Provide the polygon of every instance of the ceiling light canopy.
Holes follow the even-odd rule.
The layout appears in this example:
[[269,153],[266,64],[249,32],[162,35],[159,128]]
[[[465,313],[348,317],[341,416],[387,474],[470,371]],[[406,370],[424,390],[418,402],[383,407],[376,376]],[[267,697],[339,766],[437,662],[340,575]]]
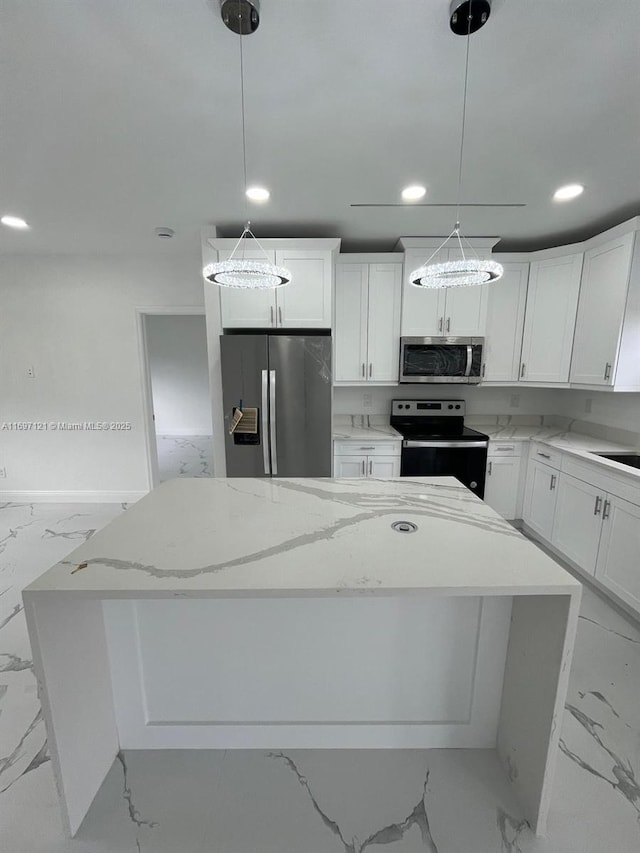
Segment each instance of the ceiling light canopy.
[[11,215],[5,215],[0,218],[0,222],[4,225],[15,229],[19,229],[24,230],[29,229],[29,225],[24,219]]
[[402,190],[402,198],[406,201],[411,201],[418,200],[424,197],[426,193],[426,188],[421,185],[410,185]]
[[[502,265],[492,260],[481,259],[466,240],[467,245],[476,257],[466,257],[459,219],[463,164],[468,76],[470,35],[486,23],[490,10],[490,4],[484,0],[467,0],[460,2],[454,1],[451,6],[451,26],[455,33],[467,35],[461,134],[459,157],[457,202],[456,207],[456,222],[453,230],[438,248],[434,251],[423,265],[412,272],[409,279],[413,286],[427,288],[443,288],[480,285],[498,280],[504,274]],[[462,256],[460,259],[434,263],[430,262],[451,240]]]
[[257,186],[253,186],[246,189],[246,196],[251,200],[257,202],[265,202],[270,198],[270,194],[269,190],[263,187]]
[[581,195],[584,190],[584,186],[576,183],[577,184],[569,184],[561,187],[556,190],[553,197],[555,201],[565,201],[573,199]]

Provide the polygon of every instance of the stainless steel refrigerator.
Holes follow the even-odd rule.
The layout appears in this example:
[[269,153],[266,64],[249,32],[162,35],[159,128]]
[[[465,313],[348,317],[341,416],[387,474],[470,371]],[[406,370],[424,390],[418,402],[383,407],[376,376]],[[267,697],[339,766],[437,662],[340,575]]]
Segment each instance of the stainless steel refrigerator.
[[[327,335],[229,334],[220,336],[227,476],[246,477],[274,476],[293,477],[331,477],[331,337]],[[229,432],[235,410],[240,407],[247,411],[257,409],[255,433]]]

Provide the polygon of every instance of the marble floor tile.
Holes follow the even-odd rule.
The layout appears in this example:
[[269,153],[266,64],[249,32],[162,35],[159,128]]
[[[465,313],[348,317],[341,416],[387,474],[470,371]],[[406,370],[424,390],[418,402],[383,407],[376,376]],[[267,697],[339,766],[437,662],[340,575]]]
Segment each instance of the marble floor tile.
[[123,505],[0,504],[0,850],[12,853],[282,853],[361,853],[383,847],[394,853],[640,853],[640,629],[592,591],[584,590],[547,838],[537,840],[530,831],[492,752],[480,750],[291,751],[270,753],[259,751],[197,752],[182,751],[126,752],[114,763],[75,840],[64,838],[39,706],[20,594],[23,586],[127,508]]
[[212,436],[177,436],[157,435],[156,439],[160,482],[179,477],[207,477],[212,476]]

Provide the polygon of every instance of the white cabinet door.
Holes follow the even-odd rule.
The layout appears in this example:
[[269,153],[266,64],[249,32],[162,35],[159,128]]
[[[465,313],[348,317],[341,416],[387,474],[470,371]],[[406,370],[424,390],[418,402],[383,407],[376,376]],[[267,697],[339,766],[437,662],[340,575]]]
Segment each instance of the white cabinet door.
[[292,275],[291,283],[277,290],[277,302],[278,326],[293,328],[331,328],[332,255],[331,251],[295,250],[276,250],[276,263],[289,269]]
[[[415,287],[410,284],[409,277],[411,272],[423,264],[434,250],[430,249],[406,251],[405,256],[402,290],[402,310],[401,335],[422,337],[444,335],[445,295],[444,289],[434,289]],[[447,260],[448,252],[445,250],[432,259],[433,263]]]
[[582,262],[582,254],[531,262],[526,308],[520,379],[525,382],[550,383],[568,383]]
[[602,534],[595,575],[598,580],[633,608],[640,612],[640,507],[622,499],[607,495],[607,503],[603,511]]
[[334,381],[339,382],[365,381],[368,370],[367,358],[368,276],[368,264],[336,264],[335,304],[334,355]]
[[[397,382],[399,377],[399,343],[402,277],[402,264],[369,264],[368,309],[368,340],[367,379],[376,382]],[[357,328],[353,326],[352,335],[357,335]],[[338,312],[336,312],[336,324],[338,321]]]
[[[225,287],[219,287],[221,311],[222,328],[267,328],[276,326],[276,300],[275,291],[271,289],[248,289]],[[253,260],[266,260],[265,253],[257,250],[246,250],[243,255],[239,249],[237,256]],[[219,261],[226,260],[231,255],[231,251],[219,250]],[[275,252],[266,251],[270,263],[275,263]],[[218,285],[209,285],[216,288]]]
[[362,478],[367,476],[368,466],[368,460],[366,456],[353,455],[349,456],[334,456],[334,477],[339,478]]
[[487,464],[484,501],[507,520],[513,520],[518,516],[516,511],[521,463],[521,457],[504,457],[489,457]]
[[528,263],[505,263],[503,277],[495,283],[488,285],[488,304],[485,337],[483,379],[487,381],[500,382],[512,382],[517,380],[519,375],[523,329],[529,267]]
[[594,575],[601,532],[604,497],[602,490],[582,481],[563,473],[559,477],[555,515],[551,541],[555,547],[586,572]]
[[630,233],[597,248],[585,252],[571,368],[571,381],[575,383],[602,385],[613,385],[619,344],[625,310],[634,239],[634,234]]
[[[469,287],[454,287],[446,290],[444,331],[445,335],[462,336],[481,336],[485,334],[488,293],[488,286],[473,286]],[[459,250],[452,249],[448,251],[448,260],[458,260],[462,258],[462,254]]]
[[376,478],[388,478],[400,476],[400,456],[374,456],[368,458],[367,468],[368,476]]
[[556,504],[558,471],[534,460],[530,460],[527,471],[527,477],[523,515],[523,519],[529,527],[546,540],[551,540]]

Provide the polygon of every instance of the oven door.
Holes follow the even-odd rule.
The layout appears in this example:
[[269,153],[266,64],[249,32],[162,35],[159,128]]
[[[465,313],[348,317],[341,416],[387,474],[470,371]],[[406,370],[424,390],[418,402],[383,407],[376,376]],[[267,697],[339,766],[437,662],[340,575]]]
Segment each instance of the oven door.
[[488,442],[484,441],[417,441],[405,440],[402,447],[401,460],[401,476],[423,477],[438,476],[451,476],[456,478],[479,497],[484,498],[485,478]]
[[405,337],[401,339],[400,366],[400,383],[479,383],[481,378],[483,338],[453,337],[444,338],[436,337],[417,338]]

